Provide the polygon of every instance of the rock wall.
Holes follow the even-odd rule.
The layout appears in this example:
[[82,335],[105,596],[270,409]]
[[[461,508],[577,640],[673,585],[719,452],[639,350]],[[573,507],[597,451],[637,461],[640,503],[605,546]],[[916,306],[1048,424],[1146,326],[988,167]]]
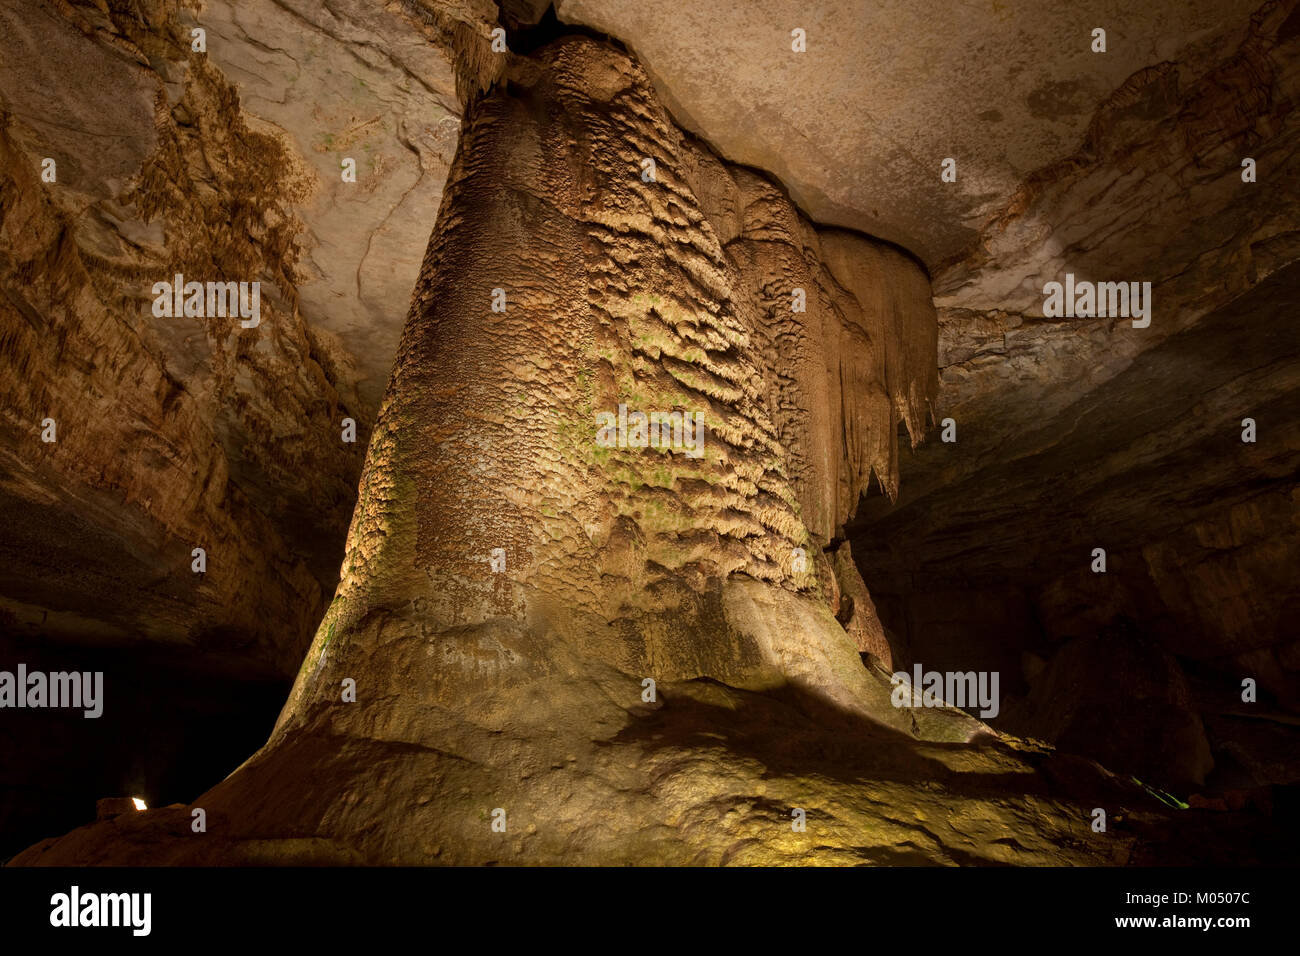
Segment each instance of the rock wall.
[[[429,231],[406,210],[436,206],[459,128],[458,79],[476,89],[474,36],[486,45],[486,11],[454,6],[378,9],[367,3],[202,4],[149,0],[138,4],[40,3],[0,11],[0,177],[0,246],[1,492],[13,523],[0,548],[0,620],[15,641],[184,647],[248,678],[292,677],[333,588],[364,451]],[[250,329],[227,317],[153,316],[151,287],[180,273],[189,281],[260,281],[261,324]],[[359,161],[355,184],[339,176],[342,156]],[[190,570],[194,547],[207,550],[207,573]],[[46,417],[57,423],[57,443],[40,441]],[[344,418],[355,421],[356,442],[343,442]]]
[[[166,109],[157,119],[157,145],[136,190],[107,200],[152,223],[132,244],[93,213],[83,217],[39,181],[39,169],[16,149],[9,116],[0,118],[0,154],[5,172],[0,249],[0,380],[3,384],[3,492],[15,521],[4,541],[7,576],[3,604],[11,628],[84,641],[188,643],[212,650],[232,641],[248,650],[250,670],[284,671],[302,651],[302,607],[319,606],[329,577],[323,565],[330,529],[345,522],[355,465],[334,424],[350,412],[331,381],[332,361],[295,310],[292,264],[294,224],[264,197],[292,188],[271,171],[284,167],[274,142],[243,128],[215,76],[193,82],[177,109],[204,110],[203,124],[182,128]],[[237,319],[161,320],[151,316],[153,282],[179,272],[191,276],[262,276],[265,281],[260,327],[240,330]],[[224,189],[213,189],[186,169],[186,155],[208,154]],[[207,573],[192,573],[192,548],[208,552]],[[54,442],[42,441],[46,418],[55,421]],[[250,241],[228,242],[232,228]],[[180,140],[207,136],[202,146]]]
[[[1210,715],[1240,706],[1241,680],[1252,677],[1262,690],[1257,718],[1291,726],[1298,683],[1291,620],[1300,592],[1283,570],[1297,561],[1295,491],[1300,465],[1300,354],[1287,318],[1296,306],[1300,155],[1300,4],[1277,0],[1226,17],[1232,29],[1217,43],[1203,38],[1130,75],[1097,104],[1071,152],[1033,172],[983,222],[974,247],[934,266],[941,382],[936,416],[954,419],[955,442],[930,442],[905,455],[899,498],[866,501],[848,535],[887,628],[919,661],[952,662],[966,653],[983,667],[1001,669],[1008,692],[1028,692],[1018,660],[1025,651],[1050,663],[1067,647],[1134,640],[1133,654],[1116,656],[1114,679],[1148,686],[1131,661],[1155,659],[1139,645],[1151,639],[1184,670],[1205,670],[1216,678],[1190,699],[1173,681],[1164,693],[1171,706]],[[1126,318],[1045,318],[1043,287],[1069,273],[1079,279],[1151,281],[1151,324],[1137,329]],[[1090,755],[1115,768],[1141,750],[1150,722],[1135,691],[1133,710],[1115,721],[1123,733],[1074,735],[1073,745],[1091,739]],[[1072,703],[1081,711],[1109,691],[1091,678],[1074,684]],[[1052,739],[1057,717],[1045,712],[1041,725],[1022,720],[1016,730]],[[1168,780],[1204,782],[1206,775],[1180,765]],[[1107,551],[1107,573],[1091,571],[1091,553],[1098,546]],[[1258,431],[1255,442],[1241,440],[1247,417]]]

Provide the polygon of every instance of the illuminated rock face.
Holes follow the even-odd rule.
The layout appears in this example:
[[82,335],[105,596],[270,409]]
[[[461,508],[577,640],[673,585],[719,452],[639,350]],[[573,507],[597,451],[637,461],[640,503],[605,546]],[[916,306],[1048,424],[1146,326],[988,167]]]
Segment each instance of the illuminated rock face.
[[[391,356],[387,329],[368,328],[376,384],[365,398],[352,345],[339,338],[354,315],[382,304],[341,294],[338,287],[373,287],[360,251],[344,242],[348,286],[333,271],[328,292],[318,280],[320,236],[340,235],[364,248],[386,208],[386,190],[365,202],[336,201],[337,164],[301,144],[313,130],[306,120],[289,132],[247,109],[233,78],[249,67],[251,40],[212,43],[235,61],[221,66],[190,48],[189,13],[170,0],[151,0],[134,9],[32,4],[0,10],[0,405],[0,510],[13,516],[0,544],[0,649],[13,637],[38,647],[55,641],[123,647],[123,661],[161,646],[249,678],[292,677],[332,591],[368,430]],[[256,327],[218,316],[160,316],[151,286],[178,273],[190,280],[259,282],[260,315]],[[404,281],[400,261],[385,264],[407,294],[419,254]],[[359,444],[340,441],[343,419],[359,422]],[[325,104],[336,97],[306,76],[299,82]],[[57,442],[40,441],[40,421],[57,422]],[[224,21],[210,5],[206,22],[215,39]],[[425,196],[397,170],[389,177],[401,189]],[[192,571],[193,548],[205,549],[206,571]],[[268,39],[274,26],[263,20],[254,32]],[[410,135],[427,156],[423,129]]]
[[[853,647],[831,614],[831,565],[821,557],[874,473],[890,490],[896,485],[897,424],[901,419],[918,438],[935,385],[935,321],[923,272],[903,255],[857,235],[818,232],[770,182],[728,167],[685,138],[657,105],[639,68],[624,53],[575,38],[518,67],[519,77],[472,107],[371,446],[337,597],[307,659],[285,722],[333,691],[338,675],[353,673],[381,629],[429,645],[440,665],[412,691],[449,704],[468,686],[544,674],[561,643],[580,657],[658,680],[710,677],[750,688],[801,679],[854,707],[865,681]],[[636,416],[683,416],[688,424],[646,448],[598,440],[599,423],[613,421],[636,446]],[[478,630],[510,626],[522,642],[484,656],[464,650]],[[819,632],[791,634],[783,618]]]

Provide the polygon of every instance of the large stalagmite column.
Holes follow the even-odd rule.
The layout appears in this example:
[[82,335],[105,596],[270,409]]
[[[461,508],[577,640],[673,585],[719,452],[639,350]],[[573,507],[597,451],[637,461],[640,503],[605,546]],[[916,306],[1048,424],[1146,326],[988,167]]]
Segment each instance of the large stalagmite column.
[[[840,535],[868,483],[895,490],[899,423],[918,439],[935,393],[935,318],[924,273],[904,254],[856,234],[816,228],[764,177],[723,163],[673,125],[634,59],[604,42],[572,37],[512,63],[502,82],[472,102],[365,465],[339,585],[270,742],[237,771],[201,799],[214,840],[168,847],[173,859],[413,862],[667,862],[803,860],[813,849],[858,859],[864,840],[895,841],[851,781],[797,770],[812,750],[845,746],[896,766],[918,737],[965,741],[980,725],[956,711],[895,709],[887,680],[861,666],[856,641],[835,618],[836,605],[856,594],[853,628],[865,647],[884,638]],[[827,822],[813,843],[788,823],[792,806],[820,813]]]
[[[905,724],[866,679],[852,645],[830,614],[831,566],[820,557],[874,474],[891,493],[896,484],[896,423],[919,435],[934,388],[934,317],[923,272],[896,251],[843,231],[821,237],[775,186],[746,171],[733,172],[682,134],[659,107],[641,70],[626,54],[589,39],[575,37],[515,65],[508,82],[472,104],[368,457],[340,586],[280,724],[282,730],[331,704],[340,678],[452,707],[471,689],[538,679],[566,660],[602,662],[631,675],[667,680],[707,676],[741,687],[770,687],[793,681],[899,727]],[[437,664],[415,679],[375,650],[417,642]]]
[[[630,708],[660,701],[647,688],[701,677],[746,690],[791,689],[904,734],[918,732],[914,714],[890,706],[889,685],[862,668],[855,644],[831,611],[852,564],[823,556],[872,478],[892,494],[897,482],[896,437],[900,421],[919,437],[935,387],[935,320],[923,271],[898,251],[842,231],[818,232],[774,185],[749,171],[734,170],[686,137],[660,108],[642,71],[628,55],[590,39],[574,37],[513,65],[505,82],[472,103],[371,445],[338,589],[270,744],[248,769],[249,779],[327,738],[364,748],[375,741],[451,752],[484,770],[458,792],[440,769],[424,798],[431,805],[496,786],[542,759],[538,741],[598,736],[601,712],[614,729]],[[950,715],[926,724],[929,735],[965,740],[974,722]],[[381,826],[405,832],[411,821],[389,813]]]

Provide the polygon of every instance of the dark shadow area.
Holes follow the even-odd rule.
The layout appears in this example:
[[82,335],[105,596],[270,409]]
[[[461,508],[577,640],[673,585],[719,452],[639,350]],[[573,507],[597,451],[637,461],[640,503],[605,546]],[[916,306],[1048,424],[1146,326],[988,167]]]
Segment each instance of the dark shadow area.
[[102,671],[102,715],[88,719],[81,709],[7,709],[0,725],[0,861],[43,838],[58,835],[95,820],[97,799],[108,797],[142,797],[150,808],[193,799],[237,767],[266,741],[289,690],[288,682],[244,680],[185,651],[77,647],[17,640],[0,634],[0,670],[15,673],[19,662],[30,672]]
[[[903,451],[900,502],[866,498],[848,537],[892,647],[905,650],[895,669],[999,671],[1004,705],[993,727],[1043,739],[1202,805],[1222,808],[1286,804],[1300,781],[1300,646],[1294,622],[1300,609],[1295,501],[1300,483],[1300,392],[1292,385],[1300,351],[1292,317],[1300,303],[1300,265],[1279,270],[1227,306],[1139,354],[1127,369],[1084,393],[1076,403],[1023,434],[992,421],[962,421],[964,439],[944,445],[934,436],[914,452]],[[1257,441],[1242,442],[1244,418],[1255,421]],[[1096,571],[1094,547],[1105,549],[1105,570]],[[1243,701],[1244,680],[1253,681],[1254,701]]]
[[[1109,776],[1092,761],[1063,752],[1015,750],[1015,757],[1026,762],[1034,772],[984,773],[955,771],[936,755],[974,750],[1011,755],[1014,749],[994,736],[980,735],[967,744],[919,741],[832,706],[823,699],[790,686],[774,692],[752,693],[701,680],[682,685],[661,685],[660,706],[638,708],[635,721],[606,743],[697,751],[719,748],[763,763],[766,777],[821,777],[855,785],[887,781],[968,800],[1003,801],[1021,795],[1055,799],[1075,808],[1083,821],[1099,806],[1110,808],[1109,837],[1134,837],[1133,864],[1152,865],[1282,866],[1292,864],[1300,847],[1300,831],[1294,811],[1297,788],[1277,788],[1273,805],[1246,804],[1234,810],[1175,809],[1164,804],[1146,788],[1123,777]],[[898,865],[922,862],[920,853],[899,846],[872,863]],[[996,866],[998,862],[944,846],[955,864]],[[912,809],[901,805],[894,809],[902,820]]]
[[557,40],[571,36],[586,36],[625,49],[624,43],[580,24],[566,24],[559,20],[553,4],[548,4],[539,16],[536,9],[540,4],[526,0],[500,0],[497,4],[500,13],[499,20],[506,32],[507,47],[513,53],[526,56]]

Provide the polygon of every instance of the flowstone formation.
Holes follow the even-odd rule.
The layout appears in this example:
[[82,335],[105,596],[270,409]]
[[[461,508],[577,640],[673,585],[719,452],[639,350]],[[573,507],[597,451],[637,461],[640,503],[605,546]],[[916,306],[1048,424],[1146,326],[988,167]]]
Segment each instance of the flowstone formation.
[[[821,236],[768,181],[726,166],[683,138],[655,102],[630,57],[583,38],[560,44],[538,61],[520,60],[516,77],[472,107],[369,453],[338,595],[310,652],[285,723],[303,716],[378,635],[410,634],[442,646],[432,700],[453,704],[467,687],[541,676],[564,650],[656,681],[708,677],[756,690],[793,680],[815,686],[846,707],[860,709],[870,693],[854,651],[832,614],[835,574],[822,555],[874,474],[889,489],[897,484],[897,424],[919,437],[935,382],[935,321],[923,272],[898,252],[844,232]],[[503,628],[512,636],[488,663],[467,650]],[[618,423],[602,441],[601,419]],[[637,442],[637,415],[649,434]]]
[[916,441],[932,418],[937,328],[926,273],[902,252],[856,234],[816,228],[767,178],[722,161],[673,125],[632,56],[603,41],[572,36],[509,64],[491,88],[471,100],[386,397],[371,438],[339,585],[268,745],[193,805],[119,816],[27,850],[15,863],[1116,863],[1134,858],[1131,830],[1091,840],[1089,812],[1103,790],[1111,807],[1141,800],[1098,768],[995,735],[960,710],[893,707],[886,667],[863,667],[859,652],[887,665],[891,651],[841,536],[870,482],[896,492],[899,425]]

